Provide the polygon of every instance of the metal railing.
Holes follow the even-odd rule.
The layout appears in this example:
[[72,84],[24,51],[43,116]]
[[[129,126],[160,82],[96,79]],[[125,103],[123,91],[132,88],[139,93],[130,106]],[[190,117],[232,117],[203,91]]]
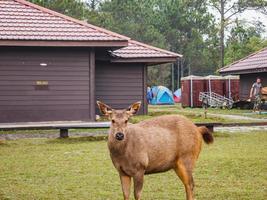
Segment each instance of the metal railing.
[[228,98],[225,97],[216,93],[212,92],[200,92],[199,95],[199,101],[201,101],[203,106],[207,106],[219,108],[225,107],[230,109],[231,108],[232,108],[234,101],[232,99]]

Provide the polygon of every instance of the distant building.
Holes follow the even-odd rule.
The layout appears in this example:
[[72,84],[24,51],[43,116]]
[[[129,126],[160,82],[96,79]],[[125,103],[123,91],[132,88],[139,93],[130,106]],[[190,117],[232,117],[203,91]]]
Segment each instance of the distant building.
[[241,100],[245,100],[249,98],[249,92],[252,85],[256,80],[257,76],[261,78],[263,87],[267,87],[267,48],[265,48],[248,56],[229,65],[220,69],[219,73],[223,75],[239,75],[240,77],[240,84],[239,95]]

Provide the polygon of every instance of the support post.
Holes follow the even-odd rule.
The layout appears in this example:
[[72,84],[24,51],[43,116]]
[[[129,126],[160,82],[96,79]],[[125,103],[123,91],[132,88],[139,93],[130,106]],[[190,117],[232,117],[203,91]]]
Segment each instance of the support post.
[[205,106],[204,111],[204,118],[207,119],[207,106]]
[[143,114],[148,114],[148,103],[146,98],[147,90],[147,70],[148,70],[146,65],[144,65],[143,68],[143,100],[144,104],[143,106],[144,110]]
[[90,87],[89,96],[89,117],[90,121],[95,121],[96,118],[95,113],[95,107],[96,103],[95,94],[95,49],[92,49],[89,54],[89,89]]
[[214,125],[208,125],[210,126],[206,126],[209,130],[209,131],[213,133],[214,131]]
[[177,63],[177,89],[181,88],[180,87],[180,69],[181,59],[179,60],[178,58]]
[[60,138],[68,138],[69,137],[68,134],[68,129],[60,129]]
[[173,93],[175,89],[174,88],[174,63],[172,63],[171,68],[171,83],[172,91]]
[[181,78],[184,77],[184,60],[185,59],[181,58]]
[[190,81],[190,106],[191,108],[194,107],[194,103],[193,100],[194,102],[193,93],[193,79],[191,76]]

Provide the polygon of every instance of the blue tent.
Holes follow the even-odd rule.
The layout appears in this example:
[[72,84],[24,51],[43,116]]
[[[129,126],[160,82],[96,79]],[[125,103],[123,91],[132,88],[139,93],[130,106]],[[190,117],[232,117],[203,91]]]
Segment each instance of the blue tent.
[[174,104],[174,101],[172,93],[169,89],[163,86],[156,86],[152,87],[153,98],[151,102],[151,104],[155,105],[168,104]]

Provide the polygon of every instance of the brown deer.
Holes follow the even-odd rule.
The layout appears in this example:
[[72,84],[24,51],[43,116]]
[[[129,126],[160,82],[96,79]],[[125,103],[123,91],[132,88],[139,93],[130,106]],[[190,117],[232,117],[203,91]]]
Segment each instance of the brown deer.
[[194,185],[192,173],[201,149],[202,139],[208,144],[213,142],[213,137],[206,127],[196,127],[190,120],[183,116],[177,115],[169,115],[161,116],[146,120],[136,124],[132,124],[128,123],[129,118],[133,115],[137,113],[141,105],[141,102],[137,102],[131,105],[128,109],[120,110],[115,110],[101,102],[97,101],[100,110],[104,115],[108,116],[111,121],[111,125],[108,138],[108,146],[113,164],[119,173],[123,192],[124,200],[129,200],[131,183],[131,177],[134,181],[134,196],[136,200],[140,200],[143,183],[145,174],[149,174],[167,171],[173,169],[184,184],[187,200],[193,200],[193,191]]

